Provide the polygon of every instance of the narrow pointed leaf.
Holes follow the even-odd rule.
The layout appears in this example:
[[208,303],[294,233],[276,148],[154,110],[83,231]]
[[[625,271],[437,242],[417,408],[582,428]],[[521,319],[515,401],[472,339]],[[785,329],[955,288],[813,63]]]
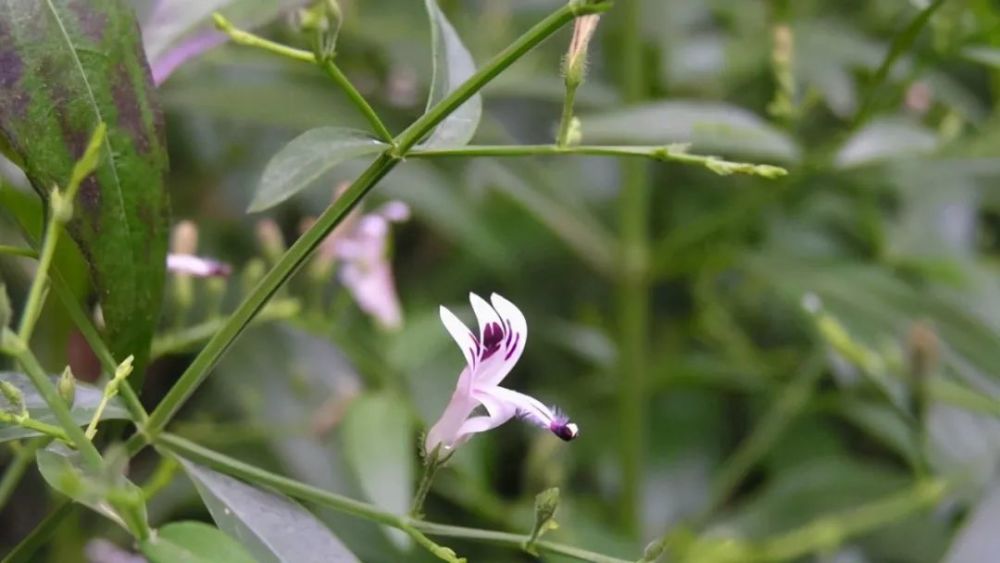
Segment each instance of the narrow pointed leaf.
[[[475,73],[476,69],[471,55],[459,36],[438,5],[437,0],[424,0],[430,18],[432,41],[433,73],[428,101],[428,109],[439,102]],[[481,118],[482,108],[481,96],[477,93],[441,122],[422,146],[429,147],[451,147],[465,145],[473,138]]]
[[149,559],[150,563],[251,563],[255,561],[237,541],[218,529],[204,522],[173,522],[159,529],[156,535],[140,544],[141,551]]
[[219,527],[242,544],[258,562],[303,563],[317,562],[350,563],[360,561],[340,541],[337,537],[311,514],[293,501],[279,494],[257,488],[207,468],[182,459],[182,464]]
[[[21,391],[31,418],[54,425],[58,425],[58,421],[30,381],[27,376],[19,373],[0,372],[0,380],[9,382]],[[77,381],[74,403],[71,410],[72,417],[81,426],[85,426],[90,422],[102,396],[102,390],[90,385]],[[0,424],[0,443],[13,440],[41,435],[37,431],[14,425]],[[102,415],[102,420],[121,419],[128,419],[129,415],[119,398],[115,397],[109,403]],[[6,408],[4,400],[0,398],[0,408]]]
[[[365,395],[353,401],[344,419],[342,433],[346,459],[354,471],[364,494],[377,506],[397,514],[405,514],[408,510],[412,495],[414,441],[412,423],[406,405],[394,395],[383,393]],[[389,536],[401,547],[409,547],[409,537],[392,531]]]
[[306,132],[293,140],[276,154],[266,166],[257,191],[249,208],[250,212],[262,211],[281,203],[318,180],[321,176],[346,160],[380,152],[387,146],[364,132],[340,127],[321,127]]
[[[114,491],[118,493],[125,492],[142,499],[142,491],[122,475],[99,475],[84,468],[81,463],[79,454],[61,445],[55,444],[37,452],[36,461],[40,474],[51,487],[75,501],[88,507],[111,520],[124,528],[129,529],[126,521],[108,501],[108,496]],[[141,516],[145,519],[145,508]]]
[[87,260],[108,329],[109,346],[117,358],[135,354],[140,375],[160,306],[165,266],[168,203],[162,177],[167,165],[161,111],[153,96],[152,84],[133,13],[125,0],[0,0],[0,136],[22,165],[34,188],[46,198],[53,186],[66,186],[74,162],[79,159],[99,122],[108,127],[97,170],[82,182],[69,231]]

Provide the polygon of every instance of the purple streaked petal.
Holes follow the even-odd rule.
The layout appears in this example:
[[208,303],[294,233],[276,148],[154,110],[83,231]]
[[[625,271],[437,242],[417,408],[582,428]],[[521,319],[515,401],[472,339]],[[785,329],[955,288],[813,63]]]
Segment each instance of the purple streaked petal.
[[225,34],[214,31],[205,31],[195,35],[170,48],[150,62],[150,66],[155,86],[159,86],[179,67],[190,60],[225,42],[227,38]]
[[486,301],[474,293],[470,293],[469,297],[479,325],[479,330],[480,340],[484,348],[487,346],[486,337],[488,327],[495,324],[502,332],[503,322],[495,309]]
[[502,387],[493,387],[486,389],[480,389],[474,394],[475,398],[486,406],[486,402],[481,399],[487,395],[504,404],[513,406],[516,410],[517,414],[540,428],[550,429],[553,421],[557,420],[557,414],[548,407],[536,399],[528,395]]
[[464,354],[467,364],[471,368],[474,366],[476,354],[479,347],[477,342],[474,336],[464,324],[450,310],[442,305],[439,309],[440,318],[443,324]]

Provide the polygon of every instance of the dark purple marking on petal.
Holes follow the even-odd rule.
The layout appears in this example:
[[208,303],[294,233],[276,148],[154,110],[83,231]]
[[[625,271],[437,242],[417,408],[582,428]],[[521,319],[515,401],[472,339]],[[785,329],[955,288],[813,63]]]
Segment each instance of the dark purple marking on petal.
[[512,345],[509,347],[505,356],[505,360],[509,360],[517,349],[519,342],[520,333],[515,333],[515,336]]
[[513,336],[513,331],[509,319],[505,319],[506,330],[506,334],[505,347],[509,347]]
[[79,27],[85,36],[96,42],[101,42],[104,37],[107,24],[107,15],[95,9],[95,5],[77,0],[70,3],[69,7],[75,14],[79,22]]
[[491,322],[484,328],[481,349],[481,356],[483,360],[487,359],[499,350],[504,337],[504,331],[499,323]]
[[578,437],[579,433],[577,425],[569,421],[568,417],[556,411],[556,417],[549,423],[549,430],[564,441],[570,441]]

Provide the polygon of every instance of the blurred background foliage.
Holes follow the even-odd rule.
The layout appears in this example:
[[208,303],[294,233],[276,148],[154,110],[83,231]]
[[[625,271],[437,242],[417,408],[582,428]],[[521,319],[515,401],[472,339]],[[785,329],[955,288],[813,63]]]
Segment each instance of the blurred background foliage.
[[[651,197],[649,375],[642,399],[648,402],[637,527],[622,516],[620,393],[615,279],[619,250],[619,161],[584,157],[410,160],[376,186],[365,207],[393,198],[409,203],[415,218],[395,230],[394,262],[406,323],[398,333],[381,332],[358,311],[332,277],[319,288],[301,274],[275,300],[293,305],[242,337],[173,429],[185,437],[324,488],[405,510],[418,467],[416,435],[436,418],[452,391],[462,360],[436,317],[438,303],[463,311],[467,291],[502,293],[523,309],[532,330],[531,342],[508,384],[564,408],[581,427],[581,439],[567,446],[524,425],[510,424],[467,443],[439,476],[425,511],[434,521],[523,532],[531,528],[533,495],[559,485],[563,498],[553,539],[620,557],[636,559],[647,542],[667,534],[672,560],[721,561],[742,542],[761,544],[800,529],[811,539],[803,560],[850,562],[985,562],[1000,557],[1000,485],[996,473],[1000,452],[1000,200],[994,191],[1000,175],[1000,9],[990,0],[937,1],[925,25],[910,33],[907,26],[931,3],[924,0],[790,1],[644,0],[641,4],[642,67],[649,100],[634,106],[621,101],[623,30],[618,6],[603,18],[591,51],[588,79],[577,96],[584,144],[692,142],[692,151],[786,166],[786,178],[720,177],[703,168],[645,163]],[[167,119],[171,166],[168,182],[175,220],[190,219],[200,227],[200,251],[235,265],[226,290],[197,282],[197,304],[181,310],[171,285],[160,338],[211,319],[215,306],[230,311],[260,268],[256,224],[265,216],[276,220],[289,241],[330,202],[335,185],[358,174],[364,161],[339,166],[315,186],[265,214],[245,214],[268,159],[301,131],[323,125],[365,126],[341,93],[314,68],[227,44],[179,70],[159,88]],[[398,0],[340,1],[345,14],[336,60],[395,132],[422,112],[430,75],[429,32],[421,2]],[[559,62],[570,37],[567,28],[486,87],[477,144],[549,143],[563,102]],[[440,1],[477,61],[482,62],[559,4],[556,0]],[[318,513],[363,561],[425,560],[429,557],[380,527],[320,509]],[[0,516],[0,541],[9,547],[45,513],[40,479],[32,475]],[[229,8],[276,40],[306,46],[275,2],[241,0]],[[152,520],[206,516],[192,485],[181,474],[150,502]],[[50,561],[78,561],[82,545],[94,535],[121,538],[88,518],[64,524],[46,555]],[[54,302],[42,323],[53,369],[81,344]],[[196,348],[181,346],[154,363],[147,393],[163,393]],[[455,540],[446,542],[472,561],[526,560],[508,550]],[[921,503],[918,480],[933,475],[948,479],[944,495]],[[30,274],[4,259],[3,275],[16,300]],[[895,495],[919,501],[895,512],[880,505]],[[226,1],[192,10],[192,29]],[[149,475],[158,463],[153,455],[137,459],[133,471]],[[882,77],[879,68],[896,48],[898,55]]]

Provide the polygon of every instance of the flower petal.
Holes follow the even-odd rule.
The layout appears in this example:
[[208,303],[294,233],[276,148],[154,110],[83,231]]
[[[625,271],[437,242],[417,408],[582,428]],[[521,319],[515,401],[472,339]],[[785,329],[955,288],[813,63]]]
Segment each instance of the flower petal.
[[458,443],[465,441],[473,434],[490,430],[507,422],[517,414],[516,406],[488,393],[480,393],[474,392],[473,397],[486,408],[488,415],[471,417],[464,422],[458,432]]
[[231,271],[231,267],[227,264],[211,259],[189,254],[176,254],[172,253],[167,255],[167,270],[174,273],[188,275],[196,277],[225,277],[230,275]]
[[494,292],[491,297],[493,307],[500,317],[503,326],[504,336],[499,354],[503,359],[503,364],[494,369],[490,370],[488,375],[484,373],[479,379],[483,384],[492,386],[499,385],[502,381],[506,377],[522,355],[527,340],[527,325],[526,320],[521,311],[512,303]]
[[442,322],[462,351],[466,359],[467,364],[471,370],[475,364],[475,359],[478,349],[478,344],[474,335],[461,320],[456,317],[450,310],[442,305],[439,310],[440,317]]
[[[462,436],[461,429],[479,403],[465,391],[460,383],[440,417],[427,433],[424,446],[427,453],[433,452],[439,445],[446,450],[450,450],[460,444]],[[467,376],[468,367],[460,375],[460,381]]]
[[503,404],[515,409],[518,414],[536,426],[547,429],[551,429],[552,423],[560,417],[548,407],[533,397],[504,387],[493,387],[487,390],[480,390],[474,394],[474,398],[482,403],[489,411],[489,407],[483,397],[488,394],[492,400]]
[[477,318],[479,326],[479,335],[480,341],[484,346],[486,343],[486,338],[488,330],[492,325],[496,325],[501,331],[505,329],[503,321],[491,305],[475,293],[469,293],[470,301]]

